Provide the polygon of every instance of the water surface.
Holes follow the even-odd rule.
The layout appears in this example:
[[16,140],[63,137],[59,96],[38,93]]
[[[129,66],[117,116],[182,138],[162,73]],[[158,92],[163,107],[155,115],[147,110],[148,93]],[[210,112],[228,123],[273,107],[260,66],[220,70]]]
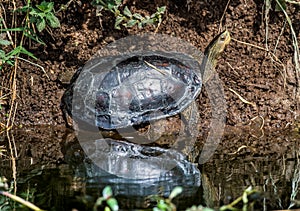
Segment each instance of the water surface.
[[[227,131],[216,152],[208,162],[202,165],[198,165],[190,162],[176,152],[152,146],[142,147],[134,144],[118,143],[110,140],[100,141],[84,146],[77,141],[75,134],[69,131],[46,128],[32,128],[32,129],[13,131],[8,134],[1,134],[0,143],[7,151],[2,152],[0,175],[5,176],[11,184],[15,184],[17,195],[27,198],[41,208],[48,210],[91,210],[95,201],[101,194],[102,189],[107,185],[111,186],[122,210],[141,209],[151,208],[155,205],[154,194],[167,197],[175,186],[183,186],[184,193],[175,198],[174,203],[182,210],[195,204],[200,204],[215,208],[231,202],[242,194],[244,190],[250,186],[262,192],[257,199],[254,210],[288,209],[288,207],[297,208],[294,202],[298,199],[298,187],[300,179],[299,146],[299,134],[290,131],[265,134],[260,137],[245,131]],[[96,150],[94,154],[98,161],[86,155],[86,150],[93,150],[93,146],[102,149],[104,143],[110,146],[101,151]],[[10,206],[19,207],[15,204],[4,205],[5,201],[1,200],[4,208]],[[201,140],[198,147],[202,148]],[[170,164],[175,168],[169,169]]]

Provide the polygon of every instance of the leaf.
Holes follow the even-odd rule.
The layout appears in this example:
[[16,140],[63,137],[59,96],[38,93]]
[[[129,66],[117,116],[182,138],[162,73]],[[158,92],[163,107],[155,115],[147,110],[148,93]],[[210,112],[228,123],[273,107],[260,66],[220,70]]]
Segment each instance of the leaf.
[[205,207],[201,209],[203,209],[203,211],[214,211],[214,210],[210,208]]
[[28,51],[23,47],[21,45],[20,52],[20,53],[24,54],[36,60],[38,60],[38,58],[34,56],[34,54]]
[[32,29],[26,28],[27,30],[24,29],[24,35],[32,40],[33,40],[43,45],[46,45],[36,34],[35,32],[34,34]]
[[152,19],[143,19],[145,20],[141,21],[142,25],[149,25],[150,23],[150,25],[154,24],[154,20]]
[[30,16],[30,23],[37,23],[39,18],[41,17],[37,18],[36,16],[32,16],[31,18]]
[[29,14],[32,16],[37,17],[44,18],[46,14],[42,12],[41,13],[38,9],[35,9],[31,10]]
[[114,0],[115,4],[115,5],[119,7],[122,3],[122,0]]
[[16,12],[26,12],[32,8],[28,5],[26,5],[22,7],[15,10],[13,11]]
[[124,20],[124,17],[122,16],[117,16],[116,19],[115,23],[115,27],[116,29],[120,29],[120,25],[119,27],[120,23]]
[[115,0],[111,0],[104,2],[107,4],[105,5],[106,4],[102,5],[105,6],[107,5],[107,9],[111,11],[113,11],[113,10],[118,8],[121,4],[122,3]]
[[105,3],[101,0],[94,0],[90,3],[94,6],[101,5],[103,5],[104,7]]
[[[47,9],[45,12],[52,12],[54,8],[54,2],[45,2],[45,7],[46,5]],[[43,1],[42,3],[44,3]]]
[[105,8],[103,6],[99,5],[97,5],[96,8],[96,16],[102,16],[102,10]]
[[38,31],[40,32],[44,30],[46,26],[46,21],[43,19],[38,19],[37,23],[36,24]]
[[131,19],[133,20],[129,20],[125,25],[126,27],[130,27],[129,28],[134,26],[138,21],[139,20]]
[[8,54],[6,55],[4,51],[0,50],[0,59],[3,61],[0,61],[0,66],[2,67],[3,64],[6,63],[13,66],[14,64],[13,56],[9,56]]
[[133,16],[135,18],[139,20],[140,20],[144,19],[142,15],[137,13],[134,13]]
[[102,194],[104,199],[106,200],[111,197],[113,193],[112,194],[112,190],[110,186],[107,186],[103,189]]
[[117,9],[115,11],[111,11],[115,14],[116,17],[120,16],[124,16],[120,14],[122,13]]
[[1,29],[1,32],[11,31],[14,32],[24,31],[26,29],[24,27],[20,27],[18,28],[5,29]]
[[157,206],[159,209],[160,210],[171,210],[169,208],[171,207],[167,204],[166,203],[162,198],[158,203]]
[[60,22],[58,18],[51,12],[46,15],[46,19],[49,21],[49,25],[53,28],[57,28],[60,27]]
[[47,2],[43,1],[40,5],[36,5],[37,8],[41,11],[45,13],[51,12],[53,10],[54,6],[54,2]]
[[36,6],[40,11],[44,12],[47,8],[47,7],[43,5],[43,3],[39,5],[36,5]]
[[15,61],[13,60],[7,60],[6,63],[12,66],[13,66]]
[[157,13],[162,14],[166,11],[166,6],[161,6],[163,7],[158,7],[157,9]]
[[22,46],[18,46],[15,48],[6,55],[7,58],[11,58],[16,55],[20,54]]
[[171,200],[177,196],[182,193],[183,189],[183,188],[178,186],[176,187],[172,190],[172,191],[169,196],[170,201]]
[[105,201],[103,197],[101,197],[97,199],[95,203],[95,206],[97,207],[101,205],[103,205],[101,204]]
[[118,203],[116,199],[114,198],[109,198],[107,201],[107,203],[111,209],[113,211],[118,211],[119,209]]
[[142,22],[138,22],[138,27],[140,30],[143,26]]
[[104,211],[111,211],[111,209],[110,208],[106,206],[104,209]]
[[247,204],[248,202],[248,197],[247,192],[244,192],[242,196],[242,200],[244,204]]
[[0,45],[2,45],[6,46],[11,44],[11,42],[7,40],[1,40],[0,38]]
[[123,11],[124,15],[126,15],[126,16],[131,18],[132,17],[132,13],[131,12],[126,5]]
[[286,4],[286,1],[284,0],[277,0],[276,2],[275,11],[277,12],[284,11],[282,10],[286,11],[286,6],[287,8]]
[[151,19],[155,18],[156,17],[160,15],[156,13],[155,13],[151,15],[150,18]]
[[4,58],[5,54],[5,51],[4,51],[0,49],[0,58]]

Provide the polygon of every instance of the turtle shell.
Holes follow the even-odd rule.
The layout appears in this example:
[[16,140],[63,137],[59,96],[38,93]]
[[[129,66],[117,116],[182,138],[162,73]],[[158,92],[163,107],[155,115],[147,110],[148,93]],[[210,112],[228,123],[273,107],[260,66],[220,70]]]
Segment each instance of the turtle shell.
[[197,96],[201,90],[202,82],[200,74],[200,66],[198,62],[190,56],[179,53],[156,53],[151,52],[143,55],[136,54],[112,56],[105,58],[97,58],[91,61],[83,68],[76,73],[71,82],[71,86],[67,89],[62,99],[67,111],[75,121],[79,121],[105,129],[111,129],[124,128],[129,126],[141,124],[175,115],[183,111]]

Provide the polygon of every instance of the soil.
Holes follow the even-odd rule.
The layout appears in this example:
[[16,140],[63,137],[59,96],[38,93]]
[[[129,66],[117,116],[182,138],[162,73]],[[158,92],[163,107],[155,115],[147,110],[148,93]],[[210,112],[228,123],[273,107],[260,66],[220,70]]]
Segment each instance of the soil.
[[[105,10],[100,18],[96,16],[96,9],[87,1],[76,0],[70,2],[69,6],[56,14],[61,22],[61,28],[45,30],[38,35],[46,43],[46,47],[32,42],[27,42],[25,47],[37,57],[39,61],[29,60],[44,67],[46,74],[39,68],[27,62],[19,60],[16,77],[16,85],[17,93],[16,97],[14,125],[18,127],[23,126],[41,125],[62,126],[66,125],[60,109],[61,98],[66,88],[63,77],[69,72],[73,73],[82,66],[100,49],[110,43],[126,36],[140,33],[155,32],[175,36],[187,41],[202,51],[219,31],[220,25],[230,31],[233,40],[222,55],[216,68],[220,78],[223,82],[227,104],[227,126],[234,126],[248,125],[254,119],[258,117],[263,120],[265,128],[278,130],[294,124],[300,114],[299,73],[296,73],[293,57],[294,53],[290,29],[283,12],[276,12],[273,4],[268,17],[266,18],[263,1],[232,0],[226,9],[227,1],[219,0],[184,1],[180,0],[172,1],[161,0],[151,1],[139,1],[129,0],[124,2],[132,11],[147,14],[155,12],[157,6],[167,5],[167,11],[160,26],[147,26],[141,29],[122,27],[120,31],[114,28],[115,16],[111,13]],[[12,68],[6,66],[1,70],[0,101],[1,105],[0,116],[0,123],[5,124],[11,106]],[[298,41],[300,36],[300,7],[293,4],[287,4],[287,11],[292,21]],[[209,121],[210,116],[209,102],[205,89],[198,98],[201,119]],[[12,17],[9,12],[10,2],[2,2],[6,12],[7,22]],[[59,6],[69,1],[54,2],[57,11]],[[250,103],[241,100],[232,90],[236,92]],[[203,127],[209,127],[208,122],[203,121]],[[17,5],[22,5],[22,1],[17,0]]]

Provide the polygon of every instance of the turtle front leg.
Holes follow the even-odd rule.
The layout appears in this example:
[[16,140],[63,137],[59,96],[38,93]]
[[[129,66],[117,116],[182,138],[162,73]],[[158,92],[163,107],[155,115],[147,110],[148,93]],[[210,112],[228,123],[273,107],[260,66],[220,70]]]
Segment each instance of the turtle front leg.
[[192,138],[197,138],[199,133],[198,124],[200,116],[198,111],[198,107],[195,101],[194,101],[181,113],[182,117],[182,118],[185,122],[185,131],[186,135],[191,137]]

